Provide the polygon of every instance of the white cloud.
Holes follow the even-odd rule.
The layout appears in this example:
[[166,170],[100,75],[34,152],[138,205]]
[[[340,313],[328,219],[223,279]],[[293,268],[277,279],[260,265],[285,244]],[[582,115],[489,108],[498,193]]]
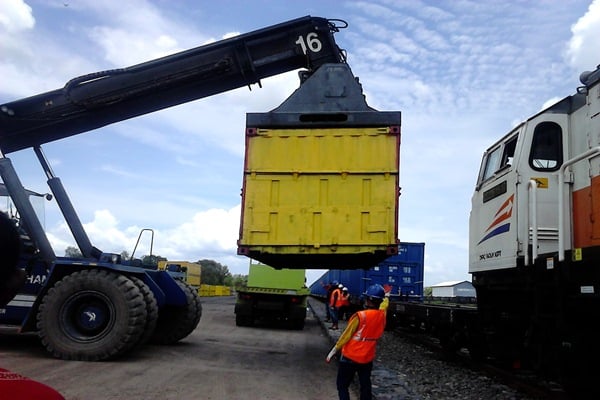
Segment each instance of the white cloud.
[[[207,252],[209,248],[211,253],[235,253],[237,248],[236,242],[239,231],[240,213],[240,205],[228,210],[220,209],[211,209],[200,212],[193,216],[192,220],[181,225],[165,233],[167,246],[172,248],[181,255],[184,254],[189,254],[195,251],[201,252]],[[203,258],[201,254],[198,254],[197,258]]]
[[[91,31],[90,36],[103,50],[106,58],[110,63],[116,66],[130,66],[144,61],[149,59],[153,59],[169,55],[181,50],[178,41],[171,36],[163,34],[159,32],[142,32],[125,28],[119,28],[113,27],[101,26],[95,28]],[[150,36],[145,37],[144,33]]]
[[[93,244],[105,252],[111,252],[120,253],[124,250],[131,254],[135,248],[135,256],[139,258],[150,253],[150,246],[153,246],[152,253],[173,260],[183,260],[196,261],[202,259],[213,259],[222,264],[229,266],[232,273],[243,273],[248,263],[246,258],[235,256],[237,249],[236,242],[239,230],[240,212],[240,206],[236,206],[228,210],[220,209],[209,209],[195,214],[188,222],[184,222],[177,226],[163,230],[153,229],[153,243],[149,231],[145,232],[141,235],[139,243],[136,244],[142,228],[135,226],[125,226],[115,217],[111,211],[105,209],[95,211],[93,220],[83,224],[84,228]],[[63,223],[50,230],[48,237],[57,255],[63,255],[65,249],[69,246],[75,246],[74,240],[63,239],[70,235],[67,225]]]
[[225,33],[222,37],[222,39],[226,39],[238,36],[240,35],[240,32],[227,32],[229,33]]
[[100,22],[85,32],[94,43],[98,45],[105,59],[117,67],[129,66],[168,55],[197,46],[208,41],[209,37],[204,35],[195,29],[176,20],[174,15],[168,15],[154,3],[145,0],[125,1],[86,2],[84,9],[95,16],[95,20]]
[[580,18],[571,28],[573,36],[568,44],[567,54],[570,64],[579,71],[592,70],[600,63],[599,53],[600,23],[600,0],[594,0],[590,5],[585,15]]
[[540,111],[545,109],[553,105],[562,99],[563,98],[556,97],[554,97],[547,100],[547,101],[543,103],[540,109]]
[[65,45],[66,41],[56,32],[47,32],[43,24],[36,23],[34,16],[40,10],[39,3],[33,8],[21,1],[15,0],[0,1],[0,68],[0,75],[2,79],[1,101],[9,101],[15,98],[30,96],[42,92],[51,90],[64,85],[66,80],[83,73],[93,70],[92,65],[88,58],[76,53],[76,49]]
[[0,27],[5,31],[12,33],[33,28],[35,24],[35,19],[32,13],[32,8],[22,0],[3,0],[0,4]]
[[139,172],[133,172],[130,170],[125,170],[118,166],[106,164],[100,167],[100,170],[107,173],[117,175],[123,177],[130,178],[136,180],[144,179],[145,175]]

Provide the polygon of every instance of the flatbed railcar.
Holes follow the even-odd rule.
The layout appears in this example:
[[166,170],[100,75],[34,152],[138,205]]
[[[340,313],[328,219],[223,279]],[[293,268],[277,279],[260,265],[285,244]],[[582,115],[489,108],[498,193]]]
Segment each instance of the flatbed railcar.
[[[346,312],[350,314],[362,308],[362,295],[370,285],[375,284],[387,285],[391,287],[390,303],[393,304],[397,302],[410,300],[421,301],[423,296],[424,253],[425,243],[400,242],[397,253],[369,269],[332,269],[327,271],[310,286],[311,297],[315,298],[323,302],[327,300],[327,287],[334,283],[341,284],[348,288],[350,304]],[[388,313],[388,326],[394,326],[395,313]]]
[[350,294],[351,303],[360,305],[361,297],[369,285],[376,284],[387,285],[391,286],[391,294],[393,298],[402,298],[423,299],[424,248],[426,243],[401,242],[398,246],[398,253],[387,258],[383,261],[368,269],[331,269],[325,272],[321,277],[311,284],[310,288],[311,296],[322,299],[326,298],[327,291],[326,286],[336,282],[347,287]]

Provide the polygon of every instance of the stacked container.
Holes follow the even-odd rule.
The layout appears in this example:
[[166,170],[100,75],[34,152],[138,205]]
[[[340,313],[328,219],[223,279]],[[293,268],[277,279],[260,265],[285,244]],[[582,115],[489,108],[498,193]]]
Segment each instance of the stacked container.
[[391,256],[370,269],[360,269],[356,270],[348,269],[336,269],[327,271],[316,281],[310,287],[311,295],[323,298],[326,296],[326,285],[335,282],[340,283],[348,288],[351,296],[351,301],[356,304],[360,303],[361,296],[369,286],[376,283],[391,286],[391,292],[393,299],[422,299],[423,295],[424,261],[424,243],[408,243],[402,242],[398,247],[398,254]]

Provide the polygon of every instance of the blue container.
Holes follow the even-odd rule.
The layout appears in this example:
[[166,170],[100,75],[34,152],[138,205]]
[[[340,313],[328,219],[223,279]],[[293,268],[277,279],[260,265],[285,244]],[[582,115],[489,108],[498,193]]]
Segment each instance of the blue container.
[[368,270],[329,270],[310,286],[311,294],[318,297],[326,297],[325,285],[336,281],[348,287],[352,303],[359,303],[361,296],[370,285],[377,283],[383,285],[390,285],[392,289],[391,293],[393,297],[405,299],[422,299],[423,295],[424,261],[424,243],[399,243],[398,254],[390,257]]

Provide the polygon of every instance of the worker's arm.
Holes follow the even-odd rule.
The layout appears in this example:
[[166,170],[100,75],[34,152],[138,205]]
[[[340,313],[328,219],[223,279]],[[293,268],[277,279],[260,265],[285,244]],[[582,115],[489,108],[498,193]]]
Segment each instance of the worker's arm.
[[379,307],[379,310],[387,311],[389,304],[389,296],[387,293],[386,295],[381,303]]
[[354,334],[358,328],[359,324],[359,320],[358,313],[355,313],[350,319],[344,331],[343,331],[335,345],[335,349],[339,350],[349,341]]
[[333,357],[352,337],[358,328],[359,324],[359,320],[358,313],[355,313],[350,319],[345,329],[341,335],[338,340],[329,353],[326,358],[326,362],[329,363]]
[[384,291],[384,298],[379,307],[379,310],[387,311],[389,304],[389,298],[391,293],[392,287],[392,286],[385,284],[387,285],[383,285]]

